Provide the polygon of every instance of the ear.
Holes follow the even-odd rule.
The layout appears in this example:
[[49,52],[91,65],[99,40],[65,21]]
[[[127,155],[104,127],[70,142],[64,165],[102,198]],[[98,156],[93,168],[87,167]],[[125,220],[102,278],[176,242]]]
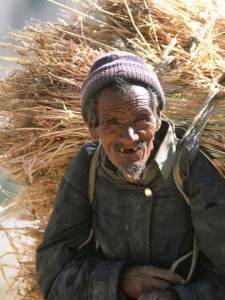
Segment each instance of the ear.
[[89,132],[93,141],[98,141],[99,139],[98,128],[93,126],[93,122],[89,122],[87,123],[89,130]]
[[159,107],[157,108],[156,123],[156,131],[158,131],[160,129],[161,125],[161,111]]

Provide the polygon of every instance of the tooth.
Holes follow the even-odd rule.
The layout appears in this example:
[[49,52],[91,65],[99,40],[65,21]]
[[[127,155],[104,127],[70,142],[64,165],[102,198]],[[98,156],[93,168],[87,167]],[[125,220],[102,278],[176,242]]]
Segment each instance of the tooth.
[[121,152],[124,152],[124,149],[120,149]]
[[137,148],[133,148],[133,151],[137,151],[139,149]]

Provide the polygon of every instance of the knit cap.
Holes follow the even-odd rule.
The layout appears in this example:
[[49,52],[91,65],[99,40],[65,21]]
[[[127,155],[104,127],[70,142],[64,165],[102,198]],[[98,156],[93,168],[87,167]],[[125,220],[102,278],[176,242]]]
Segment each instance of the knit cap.
[[82,86],[81,91],[81,113],[83,118],[86,123],[87,119],[86,107],[87,101],[95,94],[102,89],[110,85],[115,81],[115,77],[118,77],[129,80],[131,82],[143,84],[152,88],[152,90],[156,92],[158,99],[159,107],[162,111],[165,103],[165,99],[163,91],[158,79],[156,75],[153,71],[151,67],[142,59],[136,55],[132,53],[124,51],[113,51],[105,54],[101,56],[96,60],[92,66],[88,75]]

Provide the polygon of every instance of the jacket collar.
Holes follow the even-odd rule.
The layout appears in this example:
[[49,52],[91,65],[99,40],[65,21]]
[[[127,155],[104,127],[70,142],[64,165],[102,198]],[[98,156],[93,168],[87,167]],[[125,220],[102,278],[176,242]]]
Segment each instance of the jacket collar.
[[[147,168],[150,167],[151,169],[151,163],[155,162],[157,165],[164,179],[167,179],[171,171],[176,157],[176,153],[178,140],[176,136],[175,131],[174,124],[166,121],[163,121],[160,130],[163,134],[164,132],[164,137],[155,156],[155,157],[148,166]],[[157,132],[156,139],[158,134]],[[159,134],[161,133],[160,131]]]

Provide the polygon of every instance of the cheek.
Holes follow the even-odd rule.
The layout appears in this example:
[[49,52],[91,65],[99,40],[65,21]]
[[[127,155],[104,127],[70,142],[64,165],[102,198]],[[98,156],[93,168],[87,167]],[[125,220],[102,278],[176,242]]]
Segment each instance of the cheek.
[[139,138],[142,139],[142,138],[145,139],[146,142],[149,143],[154,139],[155,134],[157,130],[156,128],[156,124],[151,124],[153,123],[149,124],[145,126],[141,129],[136,132],[139,134]]
[[112,147],[116,141],[114,137],[110,134],[106,132],[104,132],[106,133],[101,135],[99,140],[103,147],[108,157],[112,155]]
[[112,143],[114,141],[118,140],[120,136],[120,134],[119,130],[114,129],[110,128],[99,128],[99,136],[101,141],[107,143]]

